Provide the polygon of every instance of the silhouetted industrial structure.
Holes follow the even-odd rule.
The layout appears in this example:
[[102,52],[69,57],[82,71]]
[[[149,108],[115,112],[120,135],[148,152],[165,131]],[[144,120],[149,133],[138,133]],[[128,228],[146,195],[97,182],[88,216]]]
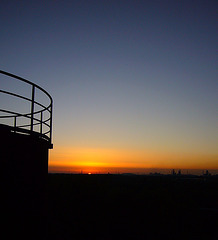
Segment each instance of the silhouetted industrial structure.
[[[46,239],[47,193],[48,157],[49,149],[53,148],[52,141],[52,106],[53,102],[51,97],[44,89],[33,83],[25,79],[0,70],[1,78],[7,78],[7,86],[13,87],[18,81],[22,84],[28,87],[31,91],[26,96],[17,93],[18,89],[14,92],[3,89],[0,89],[0,144],[1,174],[3,178],[2,182],[3,196],[3,220],[4,223],[3,228],[7,233],[7,239],[12,234],[23,239]],[[11,104],[10,99],[15,99],[22,100],[25,106],[29,106],[25,113],[19,109],[25,109],[19,106],[17,110],[11,110]],[[43,94],[47,99],[49,104],[45,105],[36,98],[36,90],[38,95]],[[7,102],[4,102],[4,96],[7,96]],[[0,84],[1,88],[5,85]],[[6,108],[2,108],[3,104]]]

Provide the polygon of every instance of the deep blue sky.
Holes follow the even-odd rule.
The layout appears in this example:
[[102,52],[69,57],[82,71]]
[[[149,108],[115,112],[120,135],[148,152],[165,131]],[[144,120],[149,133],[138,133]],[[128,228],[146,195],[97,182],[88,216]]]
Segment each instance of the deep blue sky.
[[199,154],[206,156],[217,155],[217,92],[218,88],[217,79],[217,6],[216,1],[164,1],[80,1],[3,1],[0,6],[0,68],[33,81],[50,92],[54,99],[54,146],[66,145],[70,147],[92,148],[129,149],[138,149],[169,152]]

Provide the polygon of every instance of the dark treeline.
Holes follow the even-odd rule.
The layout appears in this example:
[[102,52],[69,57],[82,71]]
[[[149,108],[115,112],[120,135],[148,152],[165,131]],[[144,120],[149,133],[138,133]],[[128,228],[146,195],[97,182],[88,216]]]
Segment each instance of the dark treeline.
[[218,235],[216,222],[218,214],[218,180],[217,176],[211,176],[207,178],[200,177],[190,178],[170,176],[143,176],[135,175],[131,176],[117,175],[85,175],[49,174],[48,197],[48,233],[49,239],[137,239],[216,239]]

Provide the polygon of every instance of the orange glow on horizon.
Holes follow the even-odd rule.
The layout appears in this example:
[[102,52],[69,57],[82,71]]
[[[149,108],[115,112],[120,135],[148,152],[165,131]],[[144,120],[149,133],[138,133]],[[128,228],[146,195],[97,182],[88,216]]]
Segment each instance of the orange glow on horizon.
[[84,170],[86,173],[91,172],[96,172],[103,171],[107,172],[107,170],[124,168],[129,169],[161,168],[170,169],[174,168],[181,169],[218,169],[217,156],[212,155],[212,156],[205,155],[205,156],[200,155],[191,153],[185,153],[181,154],[162,152],[156,153],[152,151],[144,150],[131,150],[103,149],[85,148],[81,148],[59,147],[58,149],[52,150],[49,163],[49,171],[53,171],[55,169],[58,171],[70,172],[71,169]]

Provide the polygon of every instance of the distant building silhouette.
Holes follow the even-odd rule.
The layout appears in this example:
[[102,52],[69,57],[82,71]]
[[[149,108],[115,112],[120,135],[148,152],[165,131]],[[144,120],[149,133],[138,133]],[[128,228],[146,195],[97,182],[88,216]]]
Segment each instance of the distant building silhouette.
[[181,170],[179,169],[177,173],[176,173],[175,169],[172,169],[171,174],[175,176],[175,175],[180,176],[181,176]]
[[206,170],[205,174],[203,170],[203,176],[211,176],[211,172],[210,174],[208,170]]

